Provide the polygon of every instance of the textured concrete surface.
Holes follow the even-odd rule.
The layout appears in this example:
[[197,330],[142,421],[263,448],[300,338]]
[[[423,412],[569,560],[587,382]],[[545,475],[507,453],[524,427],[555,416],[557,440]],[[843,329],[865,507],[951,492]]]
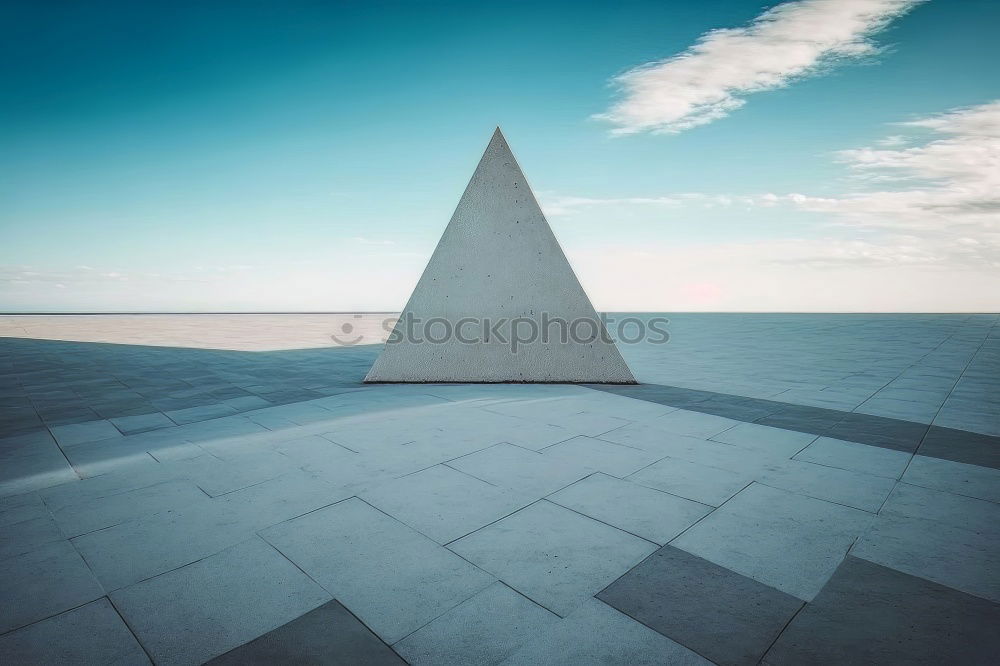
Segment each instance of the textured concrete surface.
[[[415,288],[388,343],[365,379],[370,382],[591,382],[634,383],[635,379],[612,340],[606,338],[605,328],[564,255],[504,137],[497,128],[429,262]],[[441,322],[433,328],[426,324],[436,319]]]
[[[374,346],[246,351],[208,349],[197,317],[161,318],[165,328],[188,333],[187,347],[134,345],[136,330],[123,330],[120,340],[100,343],[0,338],[0,590],[0,662],[197,664],[212,659],[306,661],[318,651],[354,662],[557,664],[761,663],[984,663],[997,649],[994,635],[1000,591],[1000,439],[996,425],[1000,348],[996,316],[677,315],[670,344],[621,347],[646,384],[635,386],[530,385],[363,385],[362,380],[379,350]],[[268,320],[249,317],[243,326],[258,328]]]

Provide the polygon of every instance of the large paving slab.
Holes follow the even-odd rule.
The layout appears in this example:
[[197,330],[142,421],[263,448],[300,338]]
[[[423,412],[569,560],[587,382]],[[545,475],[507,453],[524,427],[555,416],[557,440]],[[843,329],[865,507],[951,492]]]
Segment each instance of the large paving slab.
[[0,439],[0,497],[20,494],[78,479],[79,477],[64,454],[47,431],[38,430],[34,432],[14,435]]
[[719,664],[756,664],[788,622],[804,603],[792,596],[671,546],[664,546],[598,594],[598,598],[655,630]]
[[889,449],[825,437],[819,437],[795,455],[794,459],[836,468],[894,479],[898,479],[903,473],[911,459],[909,454]]
[[612,443],[599,439],[582,436],[578,436],[571,439],[540,449],[547,460],[560,462],[568,467],[581,464],[589,468],[617,477],[624,477],[645,467],[661,458],[659,454],[635,448]]
[[541,632],[502,663],[508,666],[534,666],[538,664],[557,666],[597,666],[609,664],[625,664],[640,666],[655,666],[663,664],[675,664],[679,666],[709,666],[711,662],[596,599],[588,598],[569,615],[562,619],[547,631]]
[[976,465],[929,457],[921,455],[915,455],[901,478],[904,482],[1000,503],[1000,470]]
[[517,510],[531,502],[524,495],[495,486],[445,465],[436,466],[386,482],[359,495],[369,503],[441,544],[447,543],[468,534]]
[[659,461],[632,474],[627,479],[643,485],[711,506],[721,505],[752,482],[753,476],[749,474],[696,463],[676,458],[666,457]]
[[102,597],[92,602],[0,636],[0,661],[11,664],[47,666],[54,664],[118,664],[122,666],[147,665],[152,662],[106,597]]
[[894,569],[946,585],[1000,603],[1000,578],[996,575],[1000,562],[1000,532],[993,523],[991,527],[968,529],[964,526],[929,518],[886,513],[878,516],[870,528],[851,549],[851,554]]
[[425,664],[432,666],[461,666],[467,664],[499,664],[538,634],[549,634],[560,620],[558,616],[543,608],[504,584],[497,582],[478,593],[395,644],[394,648],[411,664],[418,666]]
[[579,481],[549,496],[548,500],[658,544],[665,544],[710,512],[712,507],[695,502],[628,481],[597,473]]
[[871,523],[873,516],[863,511],[754,483],[672,542],[674,546],[807,601],[815,596],[833,573],[854,541]]
[[847,557],[819,595],[796,616],[765,657],[766,663],[774,665],[868,663],[934,664],[939,663],[984,664],[993,662],[1000,651],[1000,637],[996,630],[1000,620],[1000,605],[968,594],[853,557]]
[[360,664],[375,666],[403,666],[405,662],[337,601],[332,600],[287,623],[206,663],[215,666],[290,664],[329,664],[333,666],[353,666]]
[[61,540],[44,545],[28,553],[0,560],[0,587],[4,592],[4,603],[0,605],[0,634],[49,617],[104,596],[104,590],[91,571],[69,541]]
[[596,471],[579,462],[566,462],[547,457],[540,453],[504,443],[449,461],[449,466],[499,487],[537,499],[568,485]]
[[389,644],[397,641],[492,583],[495,577],[361,500],[353,498],[261,531],[263,537],[346,606]]
[[197,562],[112,593],[111,598],[155,662],[161,664],[198,664],[238,646],[294,619],[330,600],[330,595],[279,553],[259,538],[254,538]]
[[464,558],[496,576],[505,583],[547,609],[564,617],[586,599],[633,566],[656,548],[655,544],[547,501],[542,500],[454,542],[448,546]]

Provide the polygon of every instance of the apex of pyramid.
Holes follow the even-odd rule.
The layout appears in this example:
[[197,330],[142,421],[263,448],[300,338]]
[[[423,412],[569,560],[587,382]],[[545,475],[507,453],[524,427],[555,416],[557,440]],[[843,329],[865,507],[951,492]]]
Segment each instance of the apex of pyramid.
[[509,145],[499,126],[497,126],[494,131],[490,140],[488,147],[493,149],[510,151]]

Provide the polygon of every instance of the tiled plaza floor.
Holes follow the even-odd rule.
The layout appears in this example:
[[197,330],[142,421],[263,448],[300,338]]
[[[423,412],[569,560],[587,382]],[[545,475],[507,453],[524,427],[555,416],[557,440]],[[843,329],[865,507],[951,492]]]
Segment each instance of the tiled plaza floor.
[[130,663],[561,664],[994,663],[1000,648],[1000,331],[996,315],[679,315],[672,317],[670,343],[621,346],[641,385],[624,387],[545,385],[360,385],[378,346],[331,347],[323,328],[342,325],[343,317],[267,317],[56,318],[0,317],[0,448],[0,663]]

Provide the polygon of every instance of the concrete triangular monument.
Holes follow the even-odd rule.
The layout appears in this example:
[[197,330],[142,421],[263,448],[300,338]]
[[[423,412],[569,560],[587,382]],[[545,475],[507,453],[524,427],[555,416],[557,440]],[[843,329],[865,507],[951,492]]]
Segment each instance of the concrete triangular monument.
[[637,383],[568,263],[503,136],[497,128],[431,258],[382,351],[364,381],[368,382],[548,382]]

